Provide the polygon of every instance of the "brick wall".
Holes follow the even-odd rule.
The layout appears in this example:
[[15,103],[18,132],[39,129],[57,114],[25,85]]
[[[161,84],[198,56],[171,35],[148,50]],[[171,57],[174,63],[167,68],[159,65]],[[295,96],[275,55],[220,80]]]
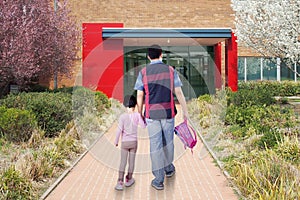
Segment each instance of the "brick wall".
[[[116,22],[123,23],[125,28],[137,28],[144,27],[149,28],[153,27],[176,28],[198,28],[229,27],[234,28],[234,13],[230,6],[230,0],[138,0],[140,1],[132,0],[69,0],[69,5],[73,13],[77,18],[79,23],[88,22]],[[80,80],[80,73],[81,67],[79,63],[74,67],[73,78],[65,78],[59,81],[59,86],[66,85],[70,86],[75,79]],[[242,49],[240,46],[239,51]]]
[[80,0],[69,0],[71,8],[75,11],[76,15],[81,22],[123,22],[125,27],[183,27],[232,27],[234,18],[232,10],[230,6],[230,0],[138,0],[140,1],[132,0],[88,0],[84,1]]

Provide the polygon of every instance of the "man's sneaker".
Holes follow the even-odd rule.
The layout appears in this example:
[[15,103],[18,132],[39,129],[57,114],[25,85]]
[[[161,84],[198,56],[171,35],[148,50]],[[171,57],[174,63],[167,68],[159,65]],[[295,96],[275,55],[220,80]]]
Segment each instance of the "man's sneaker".
[[122,181],[118,181],[117,186],[116,184],[115,189],[120,191],[123,190],[123,182]]
[[164,188],[164,187],[163,183],[157,184],[153,182],[155,181],[152,181],[151,184],[152,188],[153,187],[157,190],[163,190]]
[[127,187],[129,187],[135,183],[135,179],[133,178],[129,179],[130,180],[126,179],[126,182],[123,184]]
[[168,178],[172,177],[175,173],[175,169],[174,171],[168,172],[166,174],[167,179]]

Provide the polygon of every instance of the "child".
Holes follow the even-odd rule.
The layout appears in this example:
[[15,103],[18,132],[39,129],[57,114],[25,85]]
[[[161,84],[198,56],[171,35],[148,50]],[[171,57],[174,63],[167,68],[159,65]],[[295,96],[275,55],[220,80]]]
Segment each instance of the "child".
[[127,188],[136,182],[132,176],[134,169],[135,160],[135,156],[137,149],[137,134],[138,124],[145,129],[146,125],[140,114],[134,111],[137,103],[136,97],[132,96],[125,96],[123,104],[128,110],[120,116],[118,125],[118,129],[116,133],[115,145],[118,146],[120,134],[122,139],[121,148],[121,160],[119,170],[119,176],[117,184],[115,187],[116,190],[123,190],[123,186],[125,170],[126,164],[128,159],[129,166],[128,169],[128,173],[126,177],[126,181],[124,184]]

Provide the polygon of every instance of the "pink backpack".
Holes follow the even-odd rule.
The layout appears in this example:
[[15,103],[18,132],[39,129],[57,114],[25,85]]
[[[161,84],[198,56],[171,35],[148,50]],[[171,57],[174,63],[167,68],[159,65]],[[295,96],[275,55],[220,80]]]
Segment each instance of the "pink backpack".
[[[187,124],[187,120],[183,120],[185,121],[183,122],[177,126],[176,126],[174,130],[176,135],[178,136],[183,143],[184,145],[185,150],[187,146],[189,149],[190,147],[192,154],[193,152],[193,147],[196,145],[197,141],[197,137],[196,132],[192,127]],[[193,132],[193,136],[192,134],[191,132]]]

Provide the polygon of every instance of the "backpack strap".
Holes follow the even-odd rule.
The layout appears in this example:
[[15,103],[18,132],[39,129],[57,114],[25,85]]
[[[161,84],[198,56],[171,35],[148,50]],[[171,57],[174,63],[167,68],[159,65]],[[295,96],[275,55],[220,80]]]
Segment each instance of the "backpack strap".
[[147,76],[146,71],[146,67],[144,67],[141,71],[142,75],[142,79],[144,86],[145,92],[146,90],[145,95],[145,116],[146,118],[150,118],[150,113],[149,108],[150,110],[149,99],[149,90]]
[[192,131],[194,135],[195,141],[197,141],[197,136],[196,132],[193,128],[193,127],[187,124],[187,118],[186,120],[185,118],[184,123],[186,123],[187,127],[189,127]]
[[170,85],[171,83],[170,87],[171,103],[172,118],[173,117],[175,116],[175,105],[173,96],[174,84],[174,70],[172,66],[169,66],[170,76]]

